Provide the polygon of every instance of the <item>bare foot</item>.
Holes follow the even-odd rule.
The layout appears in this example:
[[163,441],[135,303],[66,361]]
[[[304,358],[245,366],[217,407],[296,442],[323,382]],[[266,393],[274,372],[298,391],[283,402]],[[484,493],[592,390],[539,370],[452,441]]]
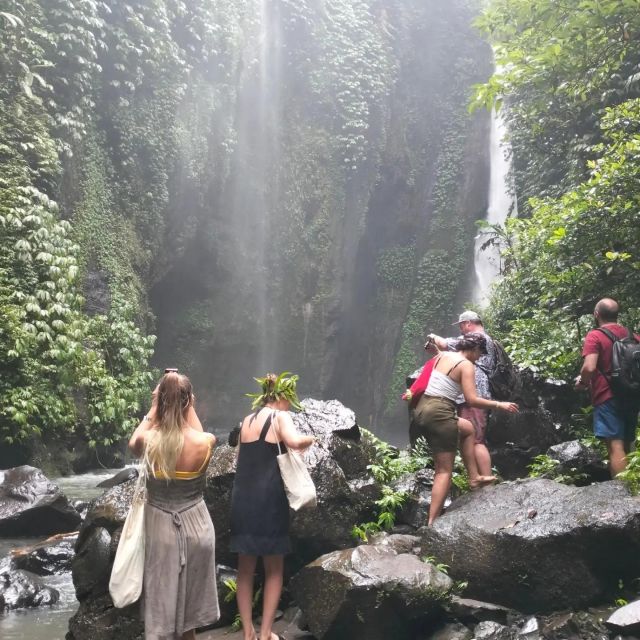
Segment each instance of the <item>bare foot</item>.
[[487,486],[497,481],[497,477],[493,476],[477,476],[475,479],[470,481],[470,487],[472,490]]

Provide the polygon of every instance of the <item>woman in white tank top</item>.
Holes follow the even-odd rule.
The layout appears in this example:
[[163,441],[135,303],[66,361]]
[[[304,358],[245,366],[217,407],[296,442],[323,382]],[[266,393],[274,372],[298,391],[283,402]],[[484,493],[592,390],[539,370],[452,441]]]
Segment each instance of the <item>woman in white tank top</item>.
[[516,403],[488,400],[478,396],[475,383],[475,370],[474,363],[486,350],[486,339],[481,333],[471,333],[460,339],[456,346],[457,352],[445,352],[439,355],[427,387],[416,408],[412,429],[425,437],[434,455],[435,471],[429,514],[429,526],[440,514],[446,497],[449,491],[459,436],[461,453],[469,475],[470,486],[474,489],[496,481],[495,476],[483,476],[479,474],[474,452],[474,428],[470,421],[456,417],[456,398],[462,393],[468,406],[502,410],[509,412],[518,412]]

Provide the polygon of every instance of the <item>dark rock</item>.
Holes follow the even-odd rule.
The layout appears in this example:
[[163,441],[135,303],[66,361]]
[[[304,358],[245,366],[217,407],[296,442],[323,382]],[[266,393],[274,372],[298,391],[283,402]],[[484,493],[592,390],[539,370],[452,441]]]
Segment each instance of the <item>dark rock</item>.
[[575,484],[579,485],[594,482],[601,482],[610,479],[607,464],[598,450],[583,443],[578,440],[573,440],[550,447],[547,452],[548,456],[559,463],[554,470],[559,474],[579,474],[584,477],[579,479]]
[[606,621],[606,626],[616,632],[635,634],[640,633],[640,600],[636,600],[616,610]]
[[452,617],[471,624],[484,621],[491,621],[506,625],[515,619],[519,613],[510,608],[495,604],[472,599],[453,596],[445,608]]
[[19,466],[0,473],[0,536],[44,536],[78,530],[81,518],[77,511],[73,508],[57,486],[46,478],[39,469],[28,466]]
[[15,550],[12,554],[12,563],[13,567],[31,572],[40,576],[57,574],[71,571],[71,563],[74,556],[74,546],[77,540],[77,535],[51,540],[51,539],[30,547]]
[[373,535],[369,540],[369,545],[378,545],[390,548],[398,554],[405,553],[412,553],[416,556],[420,551],[421,540],[418,536],[398,534],[390,534],[386,532],[380,532]]
[[220,617],[213,627],[220,627],[229,625],[233,623],[237,610],[236,598],[234,592],[227,587],[226,582],[230,580],[236,583],[237,577],[237,571],[230,567],[223,565],[216,565],[216,575],[220,613]]
[[489,621],[484,621],[477,625],[474,630],[474,640],[515,640],[516,635],[514,630],[495,622]]
[[392,637],[399,639],[409,637],[417,625],[439,617],[442,611],[441,605],[448,597],[453,584],[450,578],[431,565],[410,554],[398,554],[384,546],[363,545],[356,548],[326,554],[305,567],[292,579],[290,586],[304,614],[312,634],[318,639],[329,638],[333,640],[360,638],[375,640]]
[[4,602],[4,608],[10,610],[15,609],[36,607],[46,605],[51,605],[57,603],[59,599],[58,591],[43,584],[39,577],[29,572],[20,570],[4,570],[0,575],[0,596]]
[[403,492],[408,496],[396,518],[397,524],[407,524],[417,529],[427,524],[431,497],[431,488],[433,484],[434,472],[432,469],[425,469],[403,476],[391,484],[392,489]]
[[580,612],[566,611],[553,614],[542,619],[542,633],[545,640],[607,640],[610,636],[602,623],[602,611],[586,611]]
[[107,479],[101,482],[96,486],[99,488],[111,488],[117,485],[138,478],[138,469],[135,467],[128,467],[123,469],[110,478]]
[[[619,579],[631,579],[640,574],[640,499],[631,496],[621,483],[612,481],[584,487],[571,487],[543,479],[529,479],[485,488],[462,497],[431,527],[422,529],[423,548],[450,567],[450,573],[455,579],[468,581],[468,595],[498,602],[525,612],[550,611],[566,608],[579,608],[601,600],[614,590]],[[533,508],[536,517],[527,517]]]
[[473,640],[473,632],[462,624],[458,623],[446,623],[433,633],[428,635],[425,640],[447,640]]
[[135,603],[123,609],[116,609],[107,593],[94,598],[85,600],[74,615],[69,619],[69,631],[66,635],[66,640],[143,640],[143,624],[139,616],[139,604]]
[[94,527],[88,534],[83,536],[76,547],[76,554],[72,561],[73,580],[78,600],[82,600],[90,595],[95,596],[107,592],[112,563],[115,552],[111,554],[112,540],[108,530],[102,527]]
[[89,502],[82,500],[74,500],[72,503],[73,508],[79,513],[83,520],[85,518],[89,508]]

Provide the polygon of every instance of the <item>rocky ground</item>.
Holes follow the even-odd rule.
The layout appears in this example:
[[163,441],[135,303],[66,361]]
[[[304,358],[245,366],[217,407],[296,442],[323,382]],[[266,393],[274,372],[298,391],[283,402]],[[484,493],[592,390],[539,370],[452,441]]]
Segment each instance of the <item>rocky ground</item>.
[[[353,524],[375,520],[383,487],[371,474],[375,445],[362,435],[352,412],[339,403],[306,400],[304,412],[295,416],[299,431],[315,435],[319,443],[305,458],[318,491],[318,508],[292,514],[291,534],[294,551],[287,559],[285,589],[282,600],[285,613],[275,629],[286,638],[348,639],[525,640],[619,640],[640,638],[640,602],[636,602],[640,572],[640,498],[630,495],[621,482],[601,480],[602,464],[594,452],[580,442],[549,443],[548,455],[557,461],[556,469],[580,470],[581,486],[567,486],[543,477],[506,482],[456,498],[432,529],[423,526],[429,509],[432,472],[427,468],[400,477],[392,486],[409,496],[397,516],[395,529],[356,544],[352,534]],[[135,605],[123,610],[114,609],[108,594],[108,580],[119,534],[129,506],[134,480],[128,470],[89,505],[77,539],[61,537],[25,550],[0,566],[0,607],[43,606],[55,601],[56,593],[46,587],[46,575],[71,568],[80,610],[70,619],[68,640],[139,640],[143,630]],[[22,467],[4,472],[0,486],[0,531],[24,526],[37,536],[76,528],[81,516],[37,469]],[[222,609],[220,628],[201,632],[199,638],[237,637],[228,631],[235,614],[235,602],[227,602],[225,581],[235,578],[233,555],[228,552],[230,496],[235,465],[235,450],[227,444],[218,448],[207,472],[206,500],[217,532],[218,578]]]

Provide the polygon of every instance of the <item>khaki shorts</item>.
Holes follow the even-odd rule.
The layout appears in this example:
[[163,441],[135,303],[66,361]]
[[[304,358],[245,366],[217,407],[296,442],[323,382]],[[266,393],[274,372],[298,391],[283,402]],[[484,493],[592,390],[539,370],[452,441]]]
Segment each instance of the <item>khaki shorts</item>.
[[410,440],[413,445],[420,435],[425,438],[433,454],[434,453],[455,452],[458,447],[458,420],[455,402],[444,398],[427,396],[422,395],[413,414],[410,429]]

